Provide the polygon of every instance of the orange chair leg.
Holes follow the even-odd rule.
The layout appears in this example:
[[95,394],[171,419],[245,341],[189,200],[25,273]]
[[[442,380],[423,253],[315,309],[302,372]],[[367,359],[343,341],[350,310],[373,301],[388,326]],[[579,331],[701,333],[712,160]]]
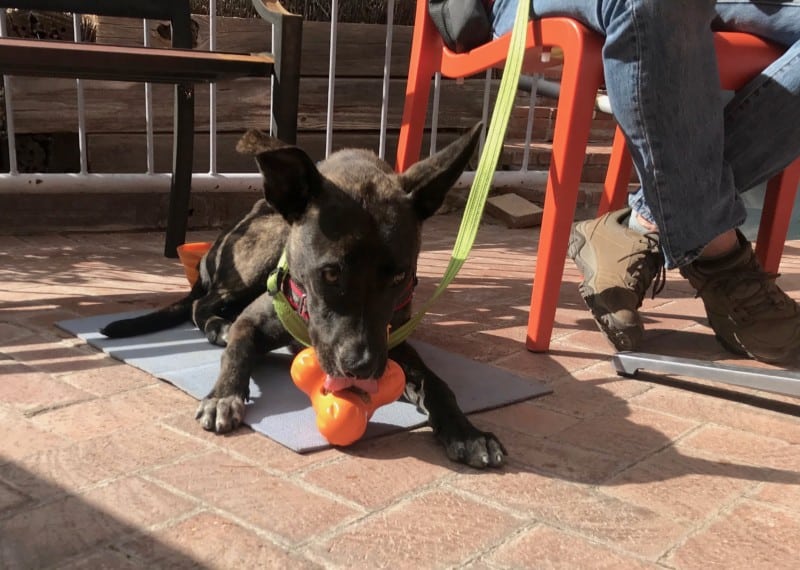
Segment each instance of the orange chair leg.
[[613,141],[611,154],[597,215],[600,216],[608,212],[622,208],[626,202],[628,193],[628,187],[633,167],[631,156],[628,150],[625,138],[620,128],[617,126]]
[[790,223],[795,198],[800,180],[800,159],[797,159],[783,171],[768,181],[755,249],[756,257],[767,272],[777,273]]
[[600,38],[573,22],[561,19],[559,24],[545,27],[534,24],[534,33],[542,33],[542,45],[559,45],[565,54],[561,89],[556,118],[551,165],[549,171],[530,308],[526,346],[531,351],[543,352],[548,350],[561,286],[570,228],[574,218],[581,175],[591,123],[595,96],[602,79],[601,48]]
[[[782,172],[773,177],[768,183],[756,243],[756,255],[763,268],[769,272],[777,272],[780,262],[786,237],[791,220],[792,210],[800,179],[800,159],[797,159]],[[615,134],[610,161],[598,210],[598,216],[623,207],[627,196],[628,183],[632,170],[632,161],[621,130],[617,127]]]
[[411,63],[408,74],[404,107],[398,143],[395,171],[402,172],[419,160],[426,118],[431,82],[435,72],[441,66],[442,41],[436,29],[427,14],[419,14],[420,10],[427,11],[427,1],[418,0],[416,21],[424,24],[414,26],[410,59]]

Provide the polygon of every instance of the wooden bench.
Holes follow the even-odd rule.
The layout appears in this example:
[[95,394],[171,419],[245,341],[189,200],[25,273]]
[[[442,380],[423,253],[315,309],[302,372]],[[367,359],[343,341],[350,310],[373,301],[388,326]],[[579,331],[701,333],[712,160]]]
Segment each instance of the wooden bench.
[[140,47],[0,37],[0,74],[175,84],[175,98],[173,160],[165,246],[166,257],[177,257],[176,248],[185,241],[189,213],[194,139],[194,84],[246,77],[272,77],[272,99],[271,112],[272,134],[288,143],[296,143],[297,114],[302,34],[302,18],[285,10],[278,0],[252,0],[258,14],[273,25],[273,53],[243,54],[191,50],[192,36],[189,0],[0,0],[0,8],[11,8],[170,21],[172,39],[170,48]]

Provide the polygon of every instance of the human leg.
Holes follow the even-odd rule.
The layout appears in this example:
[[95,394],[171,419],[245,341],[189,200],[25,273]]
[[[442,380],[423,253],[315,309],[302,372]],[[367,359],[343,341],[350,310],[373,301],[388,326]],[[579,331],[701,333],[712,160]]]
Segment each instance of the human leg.
[[643,339],[644,327],[638,311],[651,284],[662,273],[663,259],[659,246],[659,235],[655,232],[639,232],[628,227],[628,219],[631,213],[630,207],[605,214],[599,218],[579,222],[573,225],[567,254],[576,264],[584,277],[579,287],[580,293],[600,329],[617,350],[635,350]]
[[[711,187],[715,190],[700,197],[718,210],[715,225],[725,231],[744,221],[744,208],[733,189],[731,169],[723,169],[721,100],[717,82],[705,80],[717,75],[710,25],[713,15],[713,0],[672,0],[666,3],[655,0],[532,0],[533,14],[538,17],[565,16],[574,18],[606,37],[603,53],[606,82],[612,107],[629,140],[635,163],[650,198],[641,197],[636,209],[647,217],[642,223],[665,226],[646,205],[654,197],[662,212],[675,219],[671,233],[661,238],[664,249],[670,249],[670,242],[678,241],[676,256],[695,255],[714,236],[698,211],[684,208],[698,187]],[[643,327],[637,312],[645,292],[662,265],[657,255],[659,235],[652,233],[647,239],[623,226],[627,212],[616,212],[601,219],[577,224],[572,234],[569,253],[585,276],[580,291],[601,329],[618,349],[634,349],[642,337]],[[513,22],[513,0],[495,0],[493,11],[496,36],[507,31]],[[698,150],[686,156],[686,141],[694,141]],[[711,116],[715,129],[700,127]],[[696,106],[683,104],[685,100],[700,101]],[[692,228],[687,233],[678,226]],[[666,259],[676,265],[674,256]]]
[[[568,1],[532,0],[536,16],[572,16],[606,36],[604,63],[611,104],[626,135],[643,186],[631,201],[637,218],[650,230],[661,228],[658,236],[669,267],[684,266],[683,272],[702,295],[712,327],[727,347],[762,360],[781,360],[800,348],[800,310],[756,264],[751,247],[735,229],[744,221],[744,209],[737,191],[747,175],[754,184],[785,165],[797,153],[790,148],[771,151],[770,124],[774,123],[778,100],[798,76],[792,55],[749,94],[739,92],[724,113],[711,31],[715,2],[602,1]],[[653,241],[626,230],[625,212],[616,212],[597,220],[575,224],[569,250],[585,277],[580,290],[602,330],[618,349],[631,349],[641,337],[641,323],[637,311],[646,289],[658,271],[640,271],[643,265],[651,266]],[[784,5],[797,9],[797,2],[770,3],[762,7],[756,2],[719,2],[728,5],[729,13],[714,20],[715,26],[729,25],[741,6],[771,14],[774,21],[763,25],[762,33],[770,29],[785,36],[792,26],[776,15]],[[749,277],[735,280],[733,288],[720,286],[727,276],[738,273]],[[756,145],[770,156],[753,159],[748,148]],[[754,139],[752,125],[759,123],[765,136]],[[782,144],[789,147],[800,138],[792,133]],[[737,139],[726,140],[728,132],[742,135]],[[616,251],[628,252],[619,258],[607,254]],[[800,121],[790,121],[789,129],[800,127]],[[718,259],[693,261],[702,255]],[[737,152],[747,160],[732,160]],[[787,101],[797,107],[796,95]],[[739,18],[737,27],[748,19]],[[775,80],[782,72],[784,81]]]
[[[718,0],[717,16],[712,25],[713,29],[751,33],[785,46],[786,52],[735,94],[724,110],[725,134],[724,159],[732,168],[736,190],[742,192],[770,178],[785,167],[800,154],[800,2],[746,2],[739,0]],[[737,231],[723,234],[708,244],[699,259],[681,268],[681,272],[697,290],[704,303],[710,323],[721,343],[731,350],[768,362],[783,362],[794,359],[800,349],[800,307],[775,284],[776,275],[767,275],[757,263],[750,243]]]
[[736,188],[742,192],[769,179],[784,168],[800,154],[800,1],[772,2],[717,0],[717,17],[711,26],[716,30],[739,31],[753,34],[787,47],[786,52],[736,93],[725,108],[725,159],[732,166]]
[[[731,170],[736,190],[740,192],[766,180],[782,169],[800,154],[800,2],[748,2],[719,0],[717,7],[718,15],[712,25],[713,29],[749,32],[787,46],[786,53],[735,94],[724,110],[724,168]],[[774,283],[776,276],[766,274],[755,259],[751,245],[738,230],[730,229],[713,238],[692,262],[681,266],[681,272],[695,288],[703,301],[710,324],[720,342],[729,350],[768,362],[787,362],[795,359],[800,349],[800,307]],[[644,189],[633,196],[633,205],[647,203]]]
[[[633,210],[661,229],[661,239],[667,266],[676,267],[694,259],[706,244],[720,234],[741,225],[745,216],[744,206],[734,187],[732,170],[723,160],[724,137],[722,103],[710,24],[715,15],[713,0],[532,0],[533,14],[538,17],[565,16],[575,18],[605,37],[603,56],[607,90],[615,116],[626,134],[633,159],[642,182],[642,192],[632,204]],[[498,34],[508,31],[513,21],[514,0],[496,0],[493,6],[494,32]]]

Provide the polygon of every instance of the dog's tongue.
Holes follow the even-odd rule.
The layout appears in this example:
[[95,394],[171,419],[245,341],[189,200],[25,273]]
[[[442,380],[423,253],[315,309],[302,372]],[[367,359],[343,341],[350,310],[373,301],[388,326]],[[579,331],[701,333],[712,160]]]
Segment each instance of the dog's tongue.
[[377,393],[378,389],[378,383],[377,379],[358,379],[343,377],[334,377],[327,374],[323,387],[330,392],[337,392],[351,387],[355,387],[371,394]]

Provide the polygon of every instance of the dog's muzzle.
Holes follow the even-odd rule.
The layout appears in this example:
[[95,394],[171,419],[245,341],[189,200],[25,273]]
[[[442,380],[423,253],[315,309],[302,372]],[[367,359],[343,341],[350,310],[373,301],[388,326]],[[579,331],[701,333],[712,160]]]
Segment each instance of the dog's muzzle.
[[374,394],[378,392],[378,380],[373,378],[369,379],[363,379],[343,377],[336,377],[327,375],[324,384],[324,389],[330,392],[337,392],[349,388],[354,387],[370,394]]

